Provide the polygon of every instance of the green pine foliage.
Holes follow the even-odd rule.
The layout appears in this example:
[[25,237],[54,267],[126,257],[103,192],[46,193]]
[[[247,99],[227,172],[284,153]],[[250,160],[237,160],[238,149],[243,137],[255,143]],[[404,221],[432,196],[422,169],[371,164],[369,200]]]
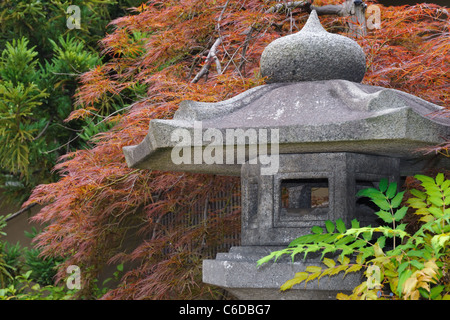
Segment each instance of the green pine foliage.
[[[108,29],[109,22],[115,18],[121,16],[126,13],[126,9],[132,7],[137,6],[144,1],[133,0],[19,0],[2,0],[0,3],[0,48],[4,48],[6,42],[15,39],[26,37],[30,42],[32,46],[36,46],[39,53],[39,58],[41,62],[51,57],[53,49],[49,39],[54,41],[62,36],[70,35],[78,40],[85,42],[89,51],[98,51],[98,47],[97,42],[103,38]],[[67,13],[69,5],[74,5],[80,7],[80,14],[81,18],[80,29],[71,29],[67,28],[67,20],[72,12]]]
[[[71,1],[51,0],[5,0],[0,2],[0,177],[1,202],[21,203],[27,199],[32,189],[39,184],[55,182],[58,178],[51,170],[61,156],[77,149],[90,148],[89,140],[97,134],[110,129],[114,125],[103,120],[107,114],[121,109],[125,106],[119,102],[109,108],[103,118],[65,122],[67,118],[78,106],[74,106],[74,96],[80,84],[79,76],[89,70],[103,64],[98,43],[108,31],[108,25],[111,20],[124,14],[126,8],[140,5],[142,0],[82,0]],[[67,20],[70,16],[66,9],[71,5],[76,5],[80,7],[81,29],[68,29]]]
[[82,123],[71,127],[62,124],[64,120],[72,110],[72,96],[77,88],[75,69],[77,73],[86,71],[100,62],[98,55],[84,50],[84,44],[67,36],[58,38],[58,44],[52,41],[54,53],[51,60],[42,65],[37,58],[37,52],[34,47],[29,47],[29,41],[25,38],[8,42],[0,57],[0,165],[5,186],[21,190],[28,185],[28,190],[38,181],[51,181],[52,177],[50,170],[59,156],[68,150],[61,147],[75,135],[73,131],[82,129]]
[[[23,203],[36,185],[55,182],[59,178],[51,172],[60,157],[72,151],[83,148],[91,148],[90,140],[97,134],[111,129],[114,124],[105,118],[111,113],[124,108],[123,101],[119,100],[104,110],[99,118],[79,119],[67,122],[67,117],[77,108],[84,106],[74,106],[75,95],[80,85],[80,76],[87,71],[103,64],[109,57],[100,57],[99,41],[110,31],[108,24],[114,19],[125,14],[127,8],[139,6],[143,0],[76,0],[72,1],[50,0],[5,0],[0,2],[0,202]],[[14,245],[2,240],[0,244],[0,299],[70,299],[74,293],[61,284],[54,284],[56,268],[63,258],[42,258],[39,248],[24,248],[18,243]],[[67,24],[69,4],[80,7],[81,29],[68,29]],[[0,236],[5,235],[1,230],[5,227],[7,216],[0,216]],[[145,89],[134,88],[134,92],[145,94]],[[143,41],[140,35],[136,34],[135,41]]]
[[[291,242],[288,248],[274,252],[258,261],[258,266],[287,254],[293,258],[298,254],[303,254],[305,258],[310,252],[322,252],[321,260],[325,266],[308,266],[305,271],[299,272],[282,286],[280,290],[287,290],[298,284],[320,279],[325,276],[335,276],[343,271],[343,277],[352,272],[363,272],[367,280],[356,287],[351,295],[338,294],[337,299],[428,299],[433,300],[450,299],[450,280],[449,273],[450,251],[449,246],[450,236],[450,183],[441,172],[435,179],[420,174],[414,177],[421,181],[421,190],[411,190],[413,196],[406,201],[409,206],[401,206],[405,191],[397,192],[397,183],[388,183],[387,178],[381,181],[378,189],[372,188],[362,190],[356,195],[367,197],[381,209],[376,214],[386,225],[375,227],[361,227],[356,219],[348,230],[342,220],[326,222],[326,230],[320,227],[312,227],[312,234],[300,237]],[[404,230],[406,225],[401,223],[409,208],[415,210],[414,214],[420,216],[421,225],[417,232],[411,234]],[[337,259],[330,258],[329,254],[339,254]]]

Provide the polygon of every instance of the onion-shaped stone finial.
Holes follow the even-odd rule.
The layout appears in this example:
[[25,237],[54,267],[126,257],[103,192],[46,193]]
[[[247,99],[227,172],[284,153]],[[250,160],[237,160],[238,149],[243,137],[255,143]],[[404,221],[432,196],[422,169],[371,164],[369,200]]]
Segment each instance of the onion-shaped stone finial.
[[339,79],[348,80],[354,82],[361,82],[364,76],[366,68],[366,61],[364,52],[357,42],[347,37],[340,35],[327,32],[322,26],[315,10],[313,10],[303,28],[297,33],[279,38],[268,45],[263,52],[260,61],[261,72],[262,76],[268,76],[268,83],[281,82],[311,81]]

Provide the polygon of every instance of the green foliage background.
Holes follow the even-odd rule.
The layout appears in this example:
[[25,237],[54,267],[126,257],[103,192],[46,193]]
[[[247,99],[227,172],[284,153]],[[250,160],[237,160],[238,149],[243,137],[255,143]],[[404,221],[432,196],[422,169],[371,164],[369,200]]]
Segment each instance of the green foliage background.
[[[21,204],[29,195],[32,189],[38,184],[55,182],[57,178],[51,171],[59,157],[71,151],[89,147],[88,140],[94,135],[112,127],[107,122],[75,120],[67,123],[63,122],[75,108],[73,97],[79,85],[78,77],[88,70],[104,63],[98,52],[100,52],[99,42],[109,30],[108,24],[112,20],[127,13],[125,9],[140,5],[142,0],[98,0],[76,1],[46,0],[5,0],[0,3],[0,179],[1,201]],[[69,16],[66,12],[69,5],[79,5],[81,20],[81,29],[69,29],[66,24]],[[124,107],[120,102],[111,106],[107,111],[114,112]]]
[[[74,96],[80,84],[78,79],[81,74],[106,62],[107,57],[101,58],[99,41],[110,31],[108,24],[114,19],[128,13],[126,9],[140,5],[143,0],[78,0],[72,1],[50,0],[2,0],[0,4],[0,203],[20,204],[28,198],[32,189],[39,184],[55,182],[57,178],[52,169],[60,157],[74,150],[91,147],[88,142],[94,135],[109,129],[112,125],[105,121],[83,120],[64,122],[70,113],[77,108],[74,104]],[[53,284],[57,265],[63,260],[56,258],[43,258],[38,248],[22,248],[20,242],[13,245],[2,240],[0,244],[0,299],[69,299],[72,293],[63,286]],[[69,5],[76,5],[80,7],[81,29],[68,29],[67,22]],[[123,108],[123,103],[112,104],[108,110],[112,112]],[[0,216],[0,235],[5,236],[1,231],[6,225],[6,216]],[[37,236],[34,229],[30,237]]]

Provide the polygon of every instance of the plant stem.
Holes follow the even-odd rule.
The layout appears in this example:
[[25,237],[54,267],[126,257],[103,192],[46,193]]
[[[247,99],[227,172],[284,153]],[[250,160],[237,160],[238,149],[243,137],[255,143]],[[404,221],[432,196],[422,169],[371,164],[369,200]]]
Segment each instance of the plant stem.
[[[390,209],[393,221],[392,220],[393,229],[394,231],[396,227],[394,214],[392,204],[391,206],[391,202],[388,198],[387,200],[390,206]],[[395,251],[396,245],[396,237],[394,233],[393,240],[393,248]]]

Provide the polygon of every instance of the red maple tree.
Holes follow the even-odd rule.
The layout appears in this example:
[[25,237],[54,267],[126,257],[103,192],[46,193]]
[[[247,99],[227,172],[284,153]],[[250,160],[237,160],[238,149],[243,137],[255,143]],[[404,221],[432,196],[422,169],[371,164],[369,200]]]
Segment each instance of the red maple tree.
[[[201,261],[226,239],[239,230],[239,207],[214,208],[211,203],[239,193],[239,178],[130,169],[125,162],[121,147],[138,144],[145,137],[151,119],[170,119],[182,100],[213,102],[227,99],[264,82],[259,73],[259,59],[264,48],[276,38],[300,30],[307,18],[306,7],[270,11],[280,1],[234,0],[201,1],[197,0],[169,1],[150,1],[131,11],[129,15],[112,21],[115,31],[101,40],[108,62],[82,75],[82,86],[76,95],[78,106],[67,120],[99,115],[116,124],[113,129],[97,136],[92,149],[73,152],[63,157],[56,169],[62,175],[58,182],[37,187],[26,204],[39,203],[44,208],[32,219],[47,225],[35,242],[45,255],[67,257],[59,269],[58,278],[64,279],[67,265],[79,265],[83,271],[81,296],[89,297],[98,275],[106,264],[124,262],[129,266],[118,287],[105,295],[104,299],[119,299],[218,298],[222,292],[201,282]],[[449,13],[438,5],[421,4],[410,6],[381,8],[381,29],[369,30],[366,36],[357,40],[366,52],[368,69],[363,83],[402,90],[444,107],[449,108]],[[345,34],[347,17],[323,16],[320,21],[328,31]],[[123,103],[122,113],[108,114],[108,106],[112,103]],[[204,218],[195,220],[191,214],[195,207],[205,212]],[[314,5],[338,4],[342,1],[317,1]],[[449,145],[445,143],[432,151],[445,152]],[[141,237],[131,245],[127,239],[136,234]],[[134,100],[132,104],[124,103],[128,99]]]

